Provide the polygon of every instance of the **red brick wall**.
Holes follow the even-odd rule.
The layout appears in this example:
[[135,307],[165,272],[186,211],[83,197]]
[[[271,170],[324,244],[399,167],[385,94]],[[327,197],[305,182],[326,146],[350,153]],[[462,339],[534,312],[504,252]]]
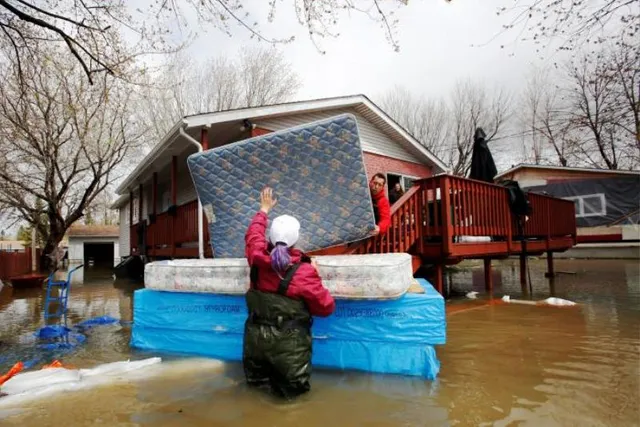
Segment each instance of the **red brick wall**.
[[433,175],[432,169],[428,166],[411,162],[396,159],[371,153],[365,152],[364,155],[364,161],[368,178],[370,179],[374,174],[379,172],[383,173],[387,173],[407,175],[420,178],[425,178]]

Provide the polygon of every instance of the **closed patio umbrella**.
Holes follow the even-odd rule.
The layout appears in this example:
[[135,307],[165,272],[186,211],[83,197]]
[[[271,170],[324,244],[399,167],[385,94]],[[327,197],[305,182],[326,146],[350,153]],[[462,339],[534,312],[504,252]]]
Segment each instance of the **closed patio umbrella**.
[[491,153],[485,140],[486,135],[483,129],[479,127],[476,129],[474,137],[474,144],[469,178],[490,183],[494,183],[494,178],[497,174],[497,169]]

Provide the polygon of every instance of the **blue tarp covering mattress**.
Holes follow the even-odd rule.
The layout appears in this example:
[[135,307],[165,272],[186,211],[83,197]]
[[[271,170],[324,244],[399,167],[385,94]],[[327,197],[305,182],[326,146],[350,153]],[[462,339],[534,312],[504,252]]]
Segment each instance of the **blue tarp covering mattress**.
[[[419,278],[419,282],[425,290],[424,294],[406,294],[397,300],[373,301],[337,300],[335,314],[327,318],[315,318],[313,328],[313,366],[337,369],[349,369],[380,373],[411,375],[434,379],[440,370],[434,346],[446,343],[446,328],[444,298],[427,282]],[[240,361],[242,357],[242,345],[244,324],[247,314],[244,296],[166,292],[142,289],[134,293],[134,321],[130,345],[142,349],[202,355],[232,361]]]
[[301,232],[297,247],[308,252],[367,238],[376,225],[356,120],[352,114],[343,115],[256,137],[191,155],[187,161],[194,184],[208,221],[212,247],[216,258],[244,257],[244,234],[252,218],[257,211],[260,192],[266,184],[273,187],[278,203],[272,211],[272,218],[285,213],[295,217],[301,222]]

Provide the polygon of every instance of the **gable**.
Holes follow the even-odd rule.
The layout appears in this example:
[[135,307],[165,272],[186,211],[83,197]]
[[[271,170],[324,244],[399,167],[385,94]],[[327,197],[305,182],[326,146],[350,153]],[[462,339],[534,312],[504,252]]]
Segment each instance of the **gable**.
[[345,113],[353,114],[356,118],[358,125],[361,141],[363,151],[381,155],[397,159],[425,165],[425,161],[417,155],[410,152],[385,134],[377,127],[359,113],[353,108],[341,108],[339,109],[327,109],[309,113],[285,115],[279,117],[275,117],[253,120],[256,126],[272,131],[277,131],[311,122],[328,118],[337,115]]

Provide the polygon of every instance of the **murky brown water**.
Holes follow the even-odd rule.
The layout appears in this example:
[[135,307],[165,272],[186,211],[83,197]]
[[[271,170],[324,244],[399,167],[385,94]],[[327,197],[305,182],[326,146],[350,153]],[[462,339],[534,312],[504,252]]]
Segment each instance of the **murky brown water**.
[[[640,425],[640,267],[633,261],[582,261],[560,260],[557,270],[576,274],[561,274],[555,281],[553,295],[579,302],[579,308],[557,308],[499,304],[455,312],[448,317],[448,343],[437,350],[442,366],[438,381],[429,382],[413,378],[319,371],[314,373],[313,391],[293,405],[284,406],[243,387],[240,364],[225,364],[223,368],[195,359],[172,359],[163,375],[151,380],[64,395],[29,404],[21,414],[0,418],[0,426],[83,426],[88,425],[139,426],[327,426],[331,423],[342,426],[442,426],[446,425],[495,426],[621,426]],[[16,291],[6,285],[0,292],[0,372],[4,372],[28,347],[28,335],[41,325],[43,296],[40,290]],[[95,315],[110,315],[125,321],[131,320],[132,285],[87,277],[86,285],[74,287],[70,304],[72,323]],[[133,351],[128,347],[129,331],[127,324],[97,327],[88,336],[87,343],[61,360],[80,368],[111,361],[146,358],[152,354]],[[517,263],[504,262],[495,275],[495,296],[521,297]],[[483,292],[482,268],[469,268],[451,273],[450,282],[453,295],[462,295],[471,290]],[[543,277],[544,263],[531,263],[534,300],[549,297],[549,282]],[[468,304],[460,298],[454,299],[449,306]]]

